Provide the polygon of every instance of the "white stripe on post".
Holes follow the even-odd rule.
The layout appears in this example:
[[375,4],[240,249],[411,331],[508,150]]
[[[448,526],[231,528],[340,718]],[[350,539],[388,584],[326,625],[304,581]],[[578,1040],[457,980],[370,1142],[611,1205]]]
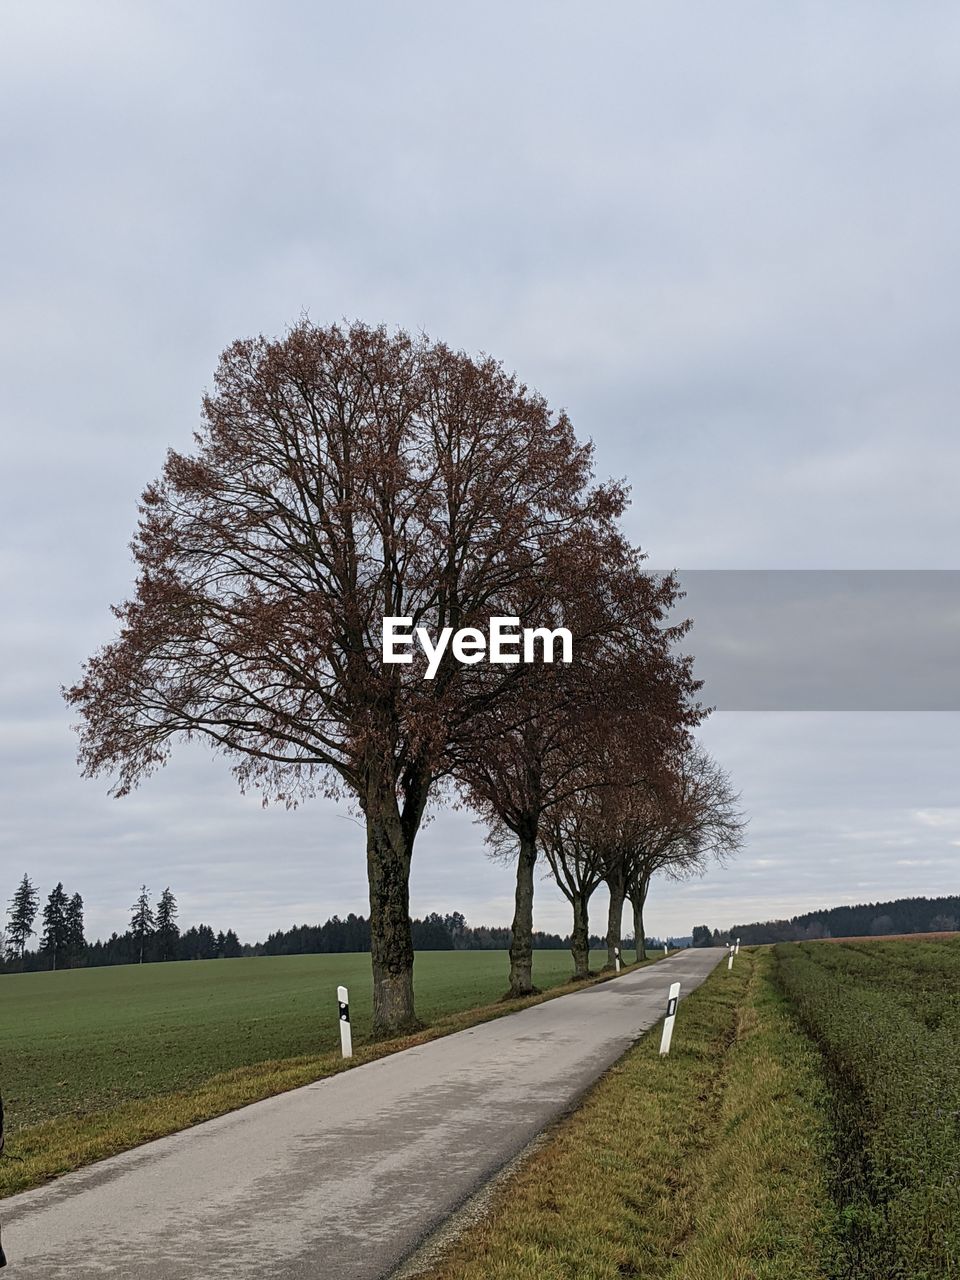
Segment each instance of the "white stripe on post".
[[344,1058],[352,1057],[352,1035],[349,1012],[348,989],[344,986],[338,986],[337,992],[339,1008],[339,1016],[342,1054]]
[[674,982],[669,989],[666,1015],[664,1023],[660,1049],[660,1055],[663,1056],[669,1053],[679,996],[680,988],[680,982]]

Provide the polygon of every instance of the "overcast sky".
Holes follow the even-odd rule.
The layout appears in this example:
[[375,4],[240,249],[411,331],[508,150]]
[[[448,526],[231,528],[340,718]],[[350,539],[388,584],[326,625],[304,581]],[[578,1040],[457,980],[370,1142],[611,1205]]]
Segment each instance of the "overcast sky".
[[[123,928],[140,882],[178,892],[185,926],[201,918],[253,941],[273,928],[366,907],[362,832],[346,812],[319,800],[290,815],[239,795],[223,763],[190,748],[128,800],[108,800],[103,782],[80,780],[59,687],[113,630],[107,606],[128,594],[137,494],[160,470],[167,447],[187,448],[220,350],[238,335],[276,334],[305,311],[317,322],[356,317],[399,325],[500,357],[596,442],[599,474],[630,477],[634,492],[628,527],[658,568],[957,568],[960,371],[958,356],[960,9],[950,3],[603,3],[369,4],[6,0],[0,11],[0,269],[0,897],[28,870],[45,895],[57,880],[85,895],[91,934]],[[740,861],[695,883],[655,887],[648,927],[678,933],[838,903],[960,891],[959,716],[955,713],[717,712],[703,736],[742,792],[752,831]],[[413,910],[461,909],[473,923],[509,922],[511,872],[485,860],[482,831],[464,814],[441,812],[420,839],[413,864]],[[567,931],[566,906],[543,885],[536,924]]]

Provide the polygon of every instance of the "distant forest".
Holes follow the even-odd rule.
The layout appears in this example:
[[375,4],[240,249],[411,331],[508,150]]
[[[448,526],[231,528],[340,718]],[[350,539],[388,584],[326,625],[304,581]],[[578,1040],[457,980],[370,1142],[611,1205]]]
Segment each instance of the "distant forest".
[[[145,885],[131,908],[130,927],[122,934],[115,932],[107,939],[88,942],[84,935],[82,895],[67,896],[61,883],[50,893],[39,920],[39,894],[26,875],[10,903],[6,928],[0,931],[0,972],[94,967],[145,962],[222,959],[259,955],[286,955],[318,953],[370,952],[370,927],[368,918],[351,913],[342,919],[335,915],[322,924],[304,924],[271,933],[263,943],[242,944],[235,930],[217,930],[203,922],[181,932],[177,922],[177,900],[168,887],[152,905]],[[460,911],[443,915],[433,913],[411,922],[415,950],[505,950],[510,946],[511,930],[507,927],[470,926]],[[536,930],[532,941],[536,949],[562,950],[571,947],[571,937]],[[606,941],[592,934],[590,947],[603,948]],[[647,938],[648,947],[662,946],[660,939]],[[32,950],[27,941],[36,936],[39,944]],[[623,941],[625,950],[633,947],[632,937]]]
[[880,936],[890,934],[957,931],[960,926],[960,895],[933,898],[919,897],[825,909],[795,916],[788,920],[776,920],[738,925],[722,931],[699,925],[694,932],[694,945],[719,945],[739,937],[743,945],[829,938]]

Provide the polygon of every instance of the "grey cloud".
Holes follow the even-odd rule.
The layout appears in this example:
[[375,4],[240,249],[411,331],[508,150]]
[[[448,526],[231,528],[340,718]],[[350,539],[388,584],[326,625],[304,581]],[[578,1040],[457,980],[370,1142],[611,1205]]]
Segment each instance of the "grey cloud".
[[[600,472],[628,476],[635,490],[629,526],[657,564],[718,568],[953,568],[960,530],[956,486],[958,184],[950,164],[960,107],[960,16],[952,4],[593,6],[565,3],[329,7],[303,3],[7,3],[0,42],[3,294],[0,300],[0,896],[26,868],[45,886],[60,876],[89,895],[96,928],[120,927],[138,883],[175,883],[188,909],[255,935],[294,918],[363,907],[362,852],[350,823],[324,802],[285,816],[240,799],[222,763],[188,752],[129,801],[114,803],[76,776],[68,719],[55,691],[113,628],[105,606],[129,593],[137,493],[160,469],[167,446],[187,447],[219,350],[237,334],[279,331],[305,308],[319,321],[361,314],[498,354],[595,438]],[[704,733],[744,791],[754,821],[743,861],[694,885],[660,887],[650,926],[687,932],[695,912],[717,923],[873,894],[955,887],[955,849],[944,829],[918,826],[913,812],[950,804],[955,743],[952,717],[885,720],[716,716]],[[442,814],[420,841],[414,873],[415,908],[458,906],[474,919],[510,919],[510,874],[485,860],[481,833],[464,814]],[[564,928],[565,908],[544,890],[541,923]]]

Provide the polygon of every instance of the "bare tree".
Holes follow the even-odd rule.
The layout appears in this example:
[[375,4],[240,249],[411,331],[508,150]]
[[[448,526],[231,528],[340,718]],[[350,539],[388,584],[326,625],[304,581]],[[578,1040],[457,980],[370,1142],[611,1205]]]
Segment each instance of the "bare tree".
[[677,879],[704,873],[711,859],[722,862],[735,854],[741,845],[746,824],[739,808],[739,797],[732,789],[727,775],[700,745],[690,741],[683,750],[665,759],[658,776],[609,792],[609,820],[602,830],[606,882],[611,891],[608,924],[608,963],[613,963],[614,948],[619,946],[623,907],[627,898],[632,902],[637,959],[645,957],[643,911],[652,878],[659,872]]
[[230,758],[240,785],[259,787],[265,798],[292,804],[318,792],[350,795],[364,817],[372,938],[374,1032],[389,1035],[415,1026],[408,884],[413,847],[434,785],[449,767],[451,746],[523,676],[522,666],[493,667],[479,681],[447,651],[433,680],[425,680],[422,656],[403,666],[382,663],[382,618],[397,615],[433,631],[487,623],[493,602],[527,595],[550,571],[550,549],[579,528],[605,527],[618,516],[626,499],[618,485],[593,486],[590,447],[577,442],[570,423],[491,359],[473,360],[442,345],[365,326],[317,328],[304,320],[281,340],[239,340],[223,354],[192,456],[170,452],[161,479],[145,491],[133,550],[139,571],[134,598],[117,609],[121,636],[87,662],[82,680],[65,694],[82,719],[80,761],[86,774],[111,774],[119,796],[167,760],[174,740],[199,737]]
[[542,845],[551,872],[558,886],[572,906],[573,924],[571,935],[571,951],[574,962],[574,979],[583,979],[589,977],[589,902],[603,879],[603,863],[600,845],[594,837],[592,807],[597,802],[597,792],[585,790],[552,812],[543,832]]
[[614,736],[620,748],[611,767],[617,772],[641,769],[648,763],[676,750],[701,713],[693,698],[698,687],[689,662],[673,651],[689,624],[668,622],[668,615],[680,592],[674,578],[643,573],[640,553],[609,529],[603,539],[579,537],[558,550],[548,586],[561,588],[561,597],[550,599],[541,586],[538,613],[561,619],[575,637],[575,660],[570,666],[537,668],[491,714],[478,716],[458,756],[457,777],[469,802],[489,821],[496,856],[515,856],[517,880],[510,952],[510,997],[533,992],[532,961],[534,878],[542,826],[554,810],[607,778],[599,761],[612,761],[608,743]]

